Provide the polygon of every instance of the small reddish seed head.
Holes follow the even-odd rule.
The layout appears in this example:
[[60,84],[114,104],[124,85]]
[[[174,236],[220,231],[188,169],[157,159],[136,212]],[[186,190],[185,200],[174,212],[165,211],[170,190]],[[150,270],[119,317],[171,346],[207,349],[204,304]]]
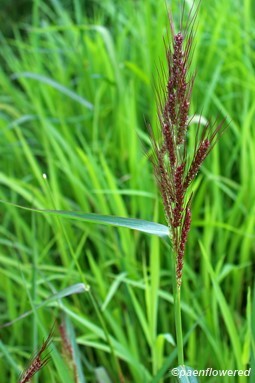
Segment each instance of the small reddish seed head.
[[[47,352],[47,351],[52,340],[53,333],[54,329],[54,326],[53,326],[47,338],[43,343],[41,347],[32,360],[30,364],[27,369],[23,372],[19,380],[19,383],[27,383],[31,381],[32,377],[48,363],[50,359],[49,352],[50,351]],[[47,353],[45,354],[46,351]]]

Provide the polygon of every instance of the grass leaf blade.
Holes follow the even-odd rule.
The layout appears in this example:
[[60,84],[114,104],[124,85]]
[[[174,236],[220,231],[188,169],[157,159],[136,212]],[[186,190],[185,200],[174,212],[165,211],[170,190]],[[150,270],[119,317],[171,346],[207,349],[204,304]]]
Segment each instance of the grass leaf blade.
[[0,201],[0,203],[11,205],[25,210],[48,214],[81,221],[118,227],[122,227],[135,230],[149,234],[154,235],[161,237],[169,237],[169,230],[167,226],[157,223],[149,221],[139,219],[122,217],[101,215],[92,213],[86,213],[75,211],[56,210],[40,209],[30,208],[14,204],[4,201]]

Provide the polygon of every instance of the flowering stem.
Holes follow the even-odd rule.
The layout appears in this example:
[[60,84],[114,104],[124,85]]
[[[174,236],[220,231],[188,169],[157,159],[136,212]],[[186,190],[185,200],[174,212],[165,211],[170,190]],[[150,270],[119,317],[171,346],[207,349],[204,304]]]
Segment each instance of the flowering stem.
[[173,276],[174,314],[179,365],[184,365],[183,342],[181,312],[181,287],[185,250],[191,223],[191,212],[192,192],[190,188],[203,162],[214,146],[218,137],[224,130],[224,120],[219,124],[207,124],[202,130],[200,121],[198,125],[193,157],[189,155],[189,147],[188,132],[193,119],[189,112],[191,97],[195,76],[190,70],[193,54],[193,39],[195,35],[194,28],[200,0],[197,6],[193,5],[189,13],[187,22],[183,24],[185,9],[185,1],[183,1],[183,7],[179,33],[175,31],[172,15],[170,18],[170,39],[166,39],[166,48],[167,70],[162,69],[162,78],[159,85],[156,89],[158,108],[158,116],[161,133],[161,138],[157,141],[151,129],[151,135],[154,152],[153,164],[163,203],[166,220],[172,235],[171,239],[173,251]]
[[182,326],[181,307],[181,287],[178,283],[178,281],[176,277],[176,256],[174,252],[173,253],[173,286],[174,308],[175,324],[176,340],[177,344],[178,360],[178,365],[184,365],[183,344]]

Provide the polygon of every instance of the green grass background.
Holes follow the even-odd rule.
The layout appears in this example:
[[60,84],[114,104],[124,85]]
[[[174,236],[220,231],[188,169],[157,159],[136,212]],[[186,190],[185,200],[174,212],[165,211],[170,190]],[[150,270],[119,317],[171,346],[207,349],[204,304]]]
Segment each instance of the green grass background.
[[[34,0],[25,22],[13,26],[11,34],[1,33],[0,104],[0,200],[45,209],[73,210],[138,218],[165,223],[161,204],[148,155],[150,147],[145,120],[156,126],[156,110],[153,78],[157,79],[157,65],[165,59],[163,40],[168,25],[164,1],[105,0],[98,2],[74,0],[67,6],[56,0],[49,2]],[[0,249],[0,322],[5,324],[32,308],[34,314],[0,330],[0,361],[1,381],[15,383],[31,354],[47,335],[55,319],[66,313],[70,328],[76,331],[70,338],[80,348],[75,358],[83,372],[79,372],[80,382],[107,382],[106,372],[111,382],[120,382],[119,371],[125,378],[125,382],[168,382],[171,378],[163,378],[177,363],[176,356],[171,284],[171,250],[168,244],[155,237],[121,228],[117,229],[23,211],[11,205],[1,204]],[[254,50],[255,28],[255,11],[253,0],[203,0],[199,13],[193,63],[197,76],[193,94],[192,111],[212,120],[226,116],[230,126],[205,163],[199,175],[192,209],[193,221],[187,248],[182,293],[182,306],[186,364],[197,369],[245,369],[253,366],[253,377],[222,377],[221,382],[254,383],[254,320],[255,306],[254,290],[255,152],[255,57]],[[73,381],[61,356],[60,338],[57,331],[52,348],[52,361],[34,381],[39,382],[69,383]],[[55,300],[36,311],[36,306],[58,291],[76,283],[85,281],[91,286],[91,292]],[[173,0],[170,5],[176,18],[180,13],[178,2]],[[201,378],[200,382],[218,383],[219,377]],[[194,125],[189,132],[191,139],[196,135]],[[47,181],[41,176],[47,173]]]

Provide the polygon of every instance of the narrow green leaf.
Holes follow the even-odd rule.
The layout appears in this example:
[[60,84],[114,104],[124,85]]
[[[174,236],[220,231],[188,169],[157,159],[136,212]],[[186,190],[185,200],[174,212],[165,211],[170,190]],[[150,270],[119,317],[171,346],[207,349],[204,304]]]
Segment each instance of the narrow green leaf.
[[73,91],[53,80],[52,79],[45,76],[34,73],[28,72],[22,72],[20,73],[15,73],[12,77],[12,79],[27,78],[35,80],[45,84],[48,85],[64,94],[73,100],[79,103],[84,106],[88,109],[92,110],[93,109],[93,105],[88,101]]
[[149,84],[149,79],[148,77],[143,70],[140,69],[138,65],[137,66],[134,62],[128,61],[127,62],[126,60],[125,65],[131,71],[141,80],[147,85]]
[[139,219],[129,218],[114,216],[107,216],[90,213],[75,212],[51,210],[44,210],[40,212],[44,212],[50,214],[62,216],[68,218],[94,223],[109,225],[119,227],[124,227],[135,230],[155,235],[162,237],[169,237],[169,231],[168,227],[164,226],[164,225],[153,222],[143,220]]
[[249,364],[251,357],[251,351],[252,347],[251,345],[252,341],[252,337],[251,328],[252,328],[251,321],[251,290],[252,289],[248,288],[247,299],[246,313],[247,321],[247,325],[244,342],[243,345],[242,358],[242,362],[244,366],[247,366]]
[[[36,311],[49,303],[53,301],[58,300],[71,295],[74,294],[79,294],[84,292],[88,292],[90,288],[82,283],[77,283],[66,288],[51,296],[35,307]],[[29,310],[16,318],[13,320],[9,322],[7,322],[2,325],[0,325],[0,329],[1,328],[10,326],[16,322],[32,314],[34,310]]]
[[56,210],[40,209],[30,208],[22,206],[8,202],[0,200],[0,203],[8,204],[25,210],[48,214],[76,220],[81,221],[119,227],[123,227],[135,230],[149,234],[156,235],[160,237],[169,237],[169,229],[167,226],[157,223],[139,219],[129,218],[114,216],[108,216],[90,213],[77,212],[73,211]]
[[127,274],[128,273],[124,272],[120,274],[119,274],[114,281],[110,287],[107,295],[103,304],[102,305],[101,310],[104,311],[109,303],[112,299],[116,292],[117,291],[118,291],[120,285],[123,281]]
[[88,28],[97,32],[101,35],[101,39],[102,38],[106,48],[112,67],[114,71],[114,77],[119,88],[121,88],[121,79],[119,67],[118,60],[116,56],[116,52],[114,47],[114,43],[111,35],[108,29],[101,25],[92,25],[88,27]]
[[97,380],[98,383],[112,383],[112,382],[109,377],[104,367],[99,367],[95,369],[95,373]]

